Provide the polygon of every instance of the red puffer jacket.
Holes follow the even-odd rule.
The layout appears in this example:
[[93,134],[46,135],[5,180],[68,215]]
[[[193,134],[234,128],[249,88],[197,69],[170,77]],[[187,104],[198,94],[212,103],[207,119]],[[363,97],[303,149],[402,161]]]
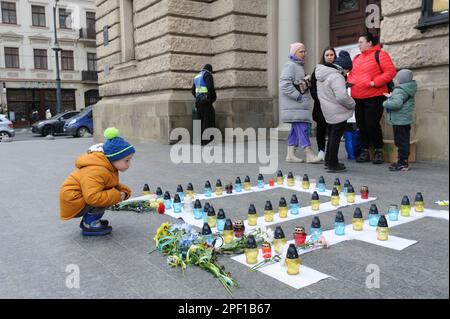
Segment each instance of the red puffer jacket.
[[[353,85],[351,89],[351,96],[356,99],[364,99],[383,95],[383,93],[388,93],[387,84],[396,76],[396,68],[388,54],[382,50],[380,45],[375,45],[370,49],[355,57],[353,61],[353,67],[348,77],[348,83],[352,83]],[[381,50],[379,56],[380,65],[379,66],[375,58],[375,53],[377,50]],[[373,87],[369,86],[372,80],[376,86]]]

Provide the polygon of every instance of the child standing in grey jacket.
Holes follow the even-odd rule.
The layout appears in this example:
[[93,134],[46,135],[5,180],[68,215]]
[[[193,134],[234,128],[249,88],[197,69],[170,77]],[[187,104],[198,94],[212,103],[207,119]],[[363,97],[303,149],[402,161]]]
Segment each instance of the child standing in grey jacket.
[[415,105],[415,96],[417,89],[416,81],[413,80],[413,74],[411,70],[405,69],[401,69],[393,80],[395,88],[391,94],[385,93],[385,95],[388,99],[383,103],[383,107],[387,110],[389,123],[393,125],[394,139],[395,144],[398,149],[398,161],[392,164],[389,168],[392,171],[408,171],[409,167],[408,158],[409,158],[410,136],[411,125],[413,122],[413,113]]

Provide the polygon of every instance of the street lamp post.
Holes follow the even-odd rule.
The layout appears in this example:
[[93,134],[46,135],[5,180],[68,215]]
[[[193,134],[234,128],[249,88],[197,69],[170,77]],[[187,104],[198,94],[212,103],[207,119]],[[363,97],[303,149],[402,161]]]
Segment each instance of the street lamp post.
[[60,77],[59,58],[59,53],[61,49],[58,42],[57,33],[57,25],[56,20],[57,12],[56,14],[57,5],[59,0],[55,0],[55,4],[53,8],[54,24],[54,34],[55,40],[53,48],[51,48],[55,51],[56,69],[56,73],[57,99],[57,103],[56,114],[62,113],[61,112],[61,104],[62,100],[61,93],[61,81]]

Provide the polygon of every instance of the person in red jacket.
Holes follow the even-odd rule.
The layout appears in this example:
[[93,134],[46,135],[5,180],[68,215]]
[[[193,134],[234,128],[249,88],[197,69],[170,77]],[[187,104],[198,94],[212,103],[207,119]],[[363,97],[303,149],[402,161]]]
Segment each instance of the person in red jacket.
[[382,50],[377,38],[370,33],[366,33],[359,38],[358,44],[361,54],[355,57],[353,61],[353,68],[350,73],[348,78],[348,82],[351,87],[351,95],[356,102],[355,115],[358,128],[360,132],[361,152],[356,161],[360,163],[370,161],[369,148],[372,145],[375,149],[373,161],[374,165],[383,163],[383,139],[380,121],[383,114],[383,103],[385,99],[384,93],[388,93],[388,83],[392,81],[396,74],[396,69],[390,57],[386,52]]

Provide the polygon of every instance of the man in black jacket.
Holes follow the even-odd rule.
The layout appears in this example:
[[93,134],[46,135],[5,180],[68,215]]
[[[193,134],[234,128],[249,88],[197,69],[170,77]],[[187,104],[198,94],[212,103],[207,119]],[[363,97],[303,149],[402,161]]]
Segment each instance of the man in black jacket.
[[[201,131],[202,135],[206,129],[211,127],[215,127],[215,110],[213,104],[217,98],[214,85],[213,74],[212,76],[213,70],[211,64],[206,64],[203,68],[194,78],[194,82],[192,88],[192,93],[196,100],[195,104],[197,111],[198,119],[201,120]],[[205,141],[201,140],[203,145],[208,143],[208,140]]]

